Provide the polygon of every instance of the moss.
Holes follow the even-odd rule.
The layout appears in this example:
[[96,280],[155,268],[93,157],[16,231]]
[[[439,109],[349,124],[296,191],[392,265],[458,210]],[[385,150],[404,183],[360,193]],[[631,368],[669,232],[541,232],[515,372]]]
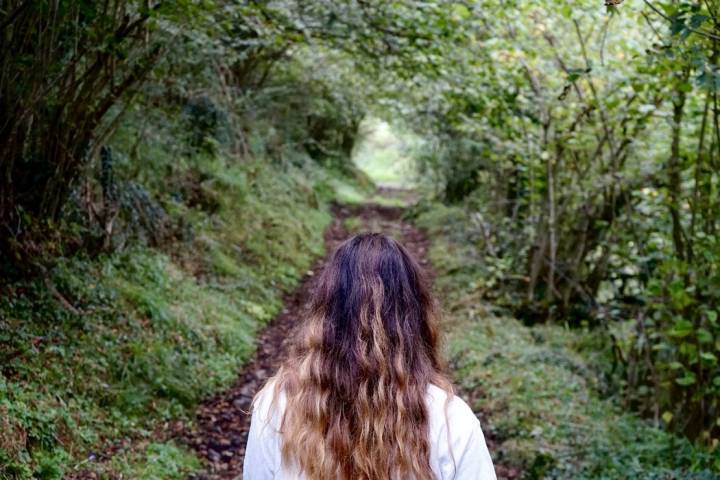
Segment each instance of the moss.
[[168,200],[169,211],[192,227],[191,240],[175,242],[156,249],[135,245],[122,252],[96,258],[73,257],[61,259],[49,278],[57,293],[53,294],[41,280],[14,285],[0,300],[0,358],[4,359],[0,381],[0,411],[5,412],[0,439],[0,478],[60,478],[72,467],[125,472],[127,478],[181,478],[198,465],[194,456],[172,444],[149,443],[146,448],[121,451],[109,466],[88,460],[88,451],[102,451],[105,442],[128,438],[143,445],[163,421],[186,419],[198,400],[233,380],[241,364],[253,354],[255,333],[280,310],[283,293],[291,289],[324,248],[323,233],[331,218],[325,201],[319,198],[314,186],[329,176],[312,164],[277,171],[262,163],[231,165],[221,158],[205,162],[201,174],[203,195],[214,198],[214,211]]
[[201,465],[199,460],[192,452],[180,447],[172,441],[165,443],[150,443],[142,449],[126,458],[118,457],[113,460],[112,470],[120,473],[127,478],[147,480],[160,480],[183,479],[187,478],[188,474],[199,469]]

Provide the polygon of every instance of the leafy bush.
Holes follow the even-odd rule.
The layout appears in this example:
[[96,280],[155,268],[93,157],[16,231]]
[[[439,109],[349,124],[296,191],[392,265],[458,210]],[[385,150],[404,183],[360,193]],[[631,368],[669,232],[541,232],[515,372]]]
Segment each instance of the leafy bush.
[[719,290],[720,282],[718,246],[716,238],[712,237],[695,245],[704,262],[698,265],[670,258],[661,261],[647,285],[648,311],[640,314],[635,322],[635,330],[624,350],[625,379],[640,408],[660,418],[678,431],[682,431],[694,438],[699,437],[705,441],[720,438],[720,367],[717,356],[720,349],[720,324],[716,307],[720,302]]
[[601,393],[606,385],[603,374],[609,360],[604,339],[591,329],[571,329],[557,325],[537,325],[529,327],[488,302],[487,284],[493,281],[486,259],[478,255],[474,242],[458,231],[462,225],[463,209],[429,204],[417,219],[418,224],[429,231],[433,240],[431,259],[438,274],[436,282],[445,315],[443,321],[448,351],[456,382],[461,386],[461,393],[479,413],[486,433],[498,441],[498,447],[492,453],[497,463],[523,466],[526,478],[591,479],[664,478],[714,478],[720,466],[716,450],[697,445],[685,438],[670,433],[622,408],[622,395],[606,398]]

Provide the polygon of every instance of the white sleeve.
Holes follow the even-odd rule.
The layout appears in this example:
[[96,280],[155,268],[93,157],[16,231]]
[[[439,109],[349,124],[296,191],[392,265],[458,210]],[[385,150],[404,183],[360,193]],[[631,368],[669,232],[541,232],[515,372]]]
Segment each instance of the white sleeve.
[[444,449],[440,462],[441,476],[443,480],[497,480],[490,454],[487,447],[479,421],[468,405],[458,397],[454,397],[449,404],[447,412],[447,422],[440,440],[439,448]]
[[488,450],[480,424],[480,423],[475,417],[471,428],[467,430],[463,429],[463,434],[458,438],[454,438],[452,443],[457,467],[455,475],[451,478],[454,480],[496,480],[496,475],[490,454]]
[[243,469],[243,480],[274,480],[279,473],[280,465],[280,435],[274,422],[268,422],[269,410],[269,402],[267,398],[259,398],[253,410],[250,429],[248,435],[248,441],[245,453]]

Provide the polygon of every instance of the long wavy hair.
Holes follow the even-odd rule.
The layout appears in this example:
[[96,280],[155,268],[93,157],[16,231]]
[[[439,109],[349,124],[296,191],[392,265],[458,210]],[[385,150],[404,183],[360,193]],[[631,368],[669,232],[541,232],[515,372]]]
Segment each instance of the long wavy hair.
[[283,465],[290,465],[310,480],[340,479],[345,480],[432,480],[428,434],[429,418],[425,402],[428,385],[433,384],[446,390],[450,399],[453,391],[440,356],[437,311],[422,269],[404,247],[390,237],[379,234],[362,234],[349,239],[337,248],[318,279],[310,305],[309,314],[288,359],[268,385],[274,385],[274,406],[281,394],[287,399],[280,426]]

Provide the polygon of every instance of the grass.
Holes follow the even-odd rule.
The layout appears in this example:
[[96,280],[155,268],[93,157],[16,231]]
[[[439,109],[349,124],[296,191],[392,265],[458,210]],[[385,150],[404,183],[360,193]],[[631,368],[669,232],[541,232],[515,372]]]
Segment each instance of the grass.
[[365,222],[361,217],[355,216],[350,216],[344,220],[344,228],[351,234],[356,234],[366,229]]
[[338,178],[333,178],[330,183],[330,187],[335,193],[334,199],[341,204],[350,205],[375,204],[390,207],[405,207],[412,203],[412,199],[406,198],[401,195],[393,196],[375,192],[374,189],[363,188],[350,182],[346,179]]
[[[203,397],[234,379],[239,367],[253,353],[255,333],[280,310],[282,294],[292,288],[317,256],[324,252],[323,231],[331,219],[327,206],[335,194],[336,177],[312,164],[278,170],[262,163],[230,164],[220,158],[203,163],[201,195],[213,204],[212,211],[178,202],[167,205],[171,215],[192,227],[191,239],[155,249],[136,244],[119,253],[90,258],[79,256],[61,259],[48,278],[57,291],[54,295],[41,280],[10,285],[0,299],[0,479],[59,479],[74,468],[94,470],[99,476],[122,473],[127,478],[183,478],[200,464],[194,454],[173,443],[157,443],[156,434],[167,421],[188,421],[194,405]],[[93,459],[111,443],[124,445],[110,462],[97,462]]]
[[598,377],[580,346],[592,343],[593,331],[570,330],[558,325],[527,327],[516,319],[496,312],[484,300],[483,291],[488,271],[473,257],[473,244],[463,238],[456,219],[463,218],[445,207],[434,206],[418,216],[417,223],[428,230],[433,238],[431,257],[438,272],[437,286],[445,311],[445,334],[456,380],[465,392],[475,392],[480,398],[473,407],[483,412],[501,442],[494,455],[496,461],[525,467],[525,478],[591,479],[682,478],[716,478],[720,469],[720,451],[712,452],[654,426],[649,422],[623,410],[612,398],[602,398],[598,392]]
[[126,458],[113,460],[113,470],[130,479],[140,478],[149,480],[186,479],[190,473],[198,470],[202,466],[194,454],[172,442],[166,443],[148,443],[140,453]]

